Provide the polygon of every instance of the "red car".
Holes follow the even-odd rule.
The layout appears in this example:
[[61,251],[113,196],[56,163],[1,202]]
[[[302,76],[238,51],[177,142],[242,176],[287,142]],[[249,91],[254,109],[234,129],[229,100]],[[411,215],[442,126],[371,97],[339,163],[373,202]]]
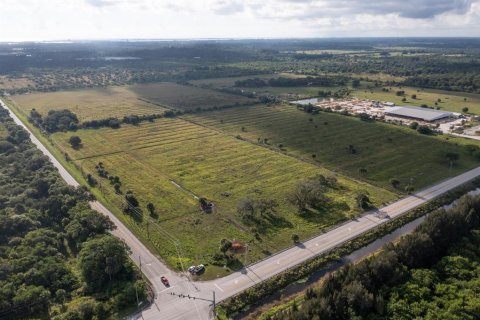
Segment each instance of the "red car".
[[165,276],[161,276],[161,281],[165,286],[169,287],[170,285],[168,280]]

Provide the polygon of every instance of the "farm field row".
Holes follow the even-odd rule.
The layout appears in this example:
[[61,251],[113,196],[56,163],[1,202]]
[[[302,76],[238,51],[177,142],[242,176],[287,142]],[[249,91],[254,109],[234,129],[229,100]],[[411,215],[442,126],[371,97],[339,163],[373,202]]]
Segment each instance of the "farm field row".
[[45,115],[50,110],[68,109],[78,115],[80,121],[132,115],[158,114],[170,109],[186,110],[207,107],[252,103],[256,100],[240,96],[195,87],[163,82],[159,83],[109,87],[104,88],[42,93],[35,93],[16,95],[11,98],[23,113],[28,115],[33,108]]
[[[98,176],[95,166],[101,161],[109,174],[121,178],[123,193],[131,189],[139,201],[144,217],[135,221],[138,232],[149,232],[151,241],[161,255],[171,266],[179,268],[179,260],[174,246],[160,232],[154,230],[145,205],[150,202],[157,208],[158,218],[154,218],[162,230],[172,233],[180,240],[186,259],[181,261],[186,264],[211,262],[212,255],[219,252],[220,241],[225,238],[250,242],[249,262],[256,260],[290,245],[292,232],[304,239],[359,213],[355,200],[356,194],[362,190],[368,191],[373,202],[377,206],[397,198],[395,193],[359,181],[355,181],[325,169],[282,154],[183,120],[165,118],[135,126],[126,125],[119,129],[78,130],[75,134],[81,137],[84,146],[77,150],[70,149],[67,140],[73,133],[55,133],[52,138],[86,173],[90,173],[100,182],[107,198],[116,206],[121,207],[123,198],[115,195],[108,181]],[[323,211],[302,215],[297,214],[297,209],[287,199],[299,181],[320,174],[338,178],[339,188],[329,190],[327,194],[332,200]],[[247,197],[253,199],[272,199],[280,204],[274,218],[266,218],[262,223],[254,225],[242,222],[236,211],[239,200]],[[212,201],[215,205],[215,213],[205,215],[199,208],[198,203],[189,192]],[[217,267],[213,276],[225,275],[225,269]],[[255,231],[261,238],[255,240]]]
[[[321,113],[317,115],[311,115],[289,105],[278,105],[274,106],[254,106],[237,110],[233,109],[185,116],[184,118],[199,124],[220,130],[233,136],[238,135],[260,145],[281,149],[290,154],[315,162],[332,170],[337,170],[345,174],[394,191],[390,179],[399,179],[401,189],[410,184],[419,189],[438,181],[457,174],[479,164],[459,143],[476,143],[444,136],[435,137],[423,136],[408,128],[379,123],[362,122],[358,119],[330,113]],[[448,152],[459,153],[459,160],[451,167],[445,156]]]

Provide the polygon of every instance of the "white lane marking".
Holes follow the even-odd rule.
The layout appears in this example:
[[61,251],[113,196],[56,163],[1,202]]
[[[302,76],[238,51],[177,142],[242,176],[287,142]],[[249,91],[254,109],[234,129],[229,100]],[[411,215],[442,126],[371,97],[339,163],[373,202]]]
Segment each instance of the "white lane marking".
[[168,287],[163,290],[157,293],[162,293],[175,287],[173,286],[169,286],[171,287]]
[[224,292],[225,291],[221,288],[216,284],[215,283],[215,287],[217,287],[220,291]]
[[351,231],[352,230],[350,226],[348,229],[348,231]]
[[239,284],[237,283],[239,282],[237,278],[234,282],[235,284]]
[[319,246],[319,244],[317,243],[315,243],[315,246]]
[[278,260],[277,259],[276,264],[280,264],[280,261]]

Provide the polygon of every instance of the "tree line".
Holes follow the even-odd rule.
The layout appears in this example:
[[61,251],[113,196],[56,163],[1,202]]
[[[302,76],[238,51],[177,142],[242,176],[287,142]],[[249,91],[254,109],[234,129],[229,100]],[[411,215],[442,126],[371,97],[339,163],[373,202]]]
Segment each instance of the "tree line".
[[[137,125],[147,121],[152,122],[157,119],[166,118],[171,118],[187,114],[193,114],[205,111],[210,111],[231,108],[241,106],[237,102],[237,104],[209,107],[199,107],[194,109],[180,110],[167,110],[162,113],[143,115],[127,115],[121,118],[115,117],[110,117],[101,119],[97,119],[80,122],[76,114],[69,109],[53,110],[49,110],[46,116],[42,116],[36,109],[32,109],[28,118],[30,122],[39,128],[49,133],[71,131],[75,131],[79,129],[96,129],[106,127],[117,129],[123,124]],[[265,102],[265,100],[260,100],[256,103]]]
[[6,110],[0,108],[0,126],[4,127],[7,134],[0,136],[0,319],[32,318],[81,320],[86,319],[107,319],[121,310],[136,305],[137,297],[141,301],[147,297],[145,285],[129,259],[124,243],[108,233],[115,227],[108,218],[91,209],[88,204],[92,197],[84,187],[75,188],[67,185],[47,158],[30,142],[28,133],[13,122]]
[[257,78],[241,80],[237,80],[234,85],[237,87],[241,87],[256,88],[268,86],[277,87],[285,87],[308,86],[320,86],[325,87],[342,86],[347,84],[348,78],[341,76],[330,76],[316,77],[308,76],[306,77],[294,78],[284,77],[272,78],[268,80],[265,80]]

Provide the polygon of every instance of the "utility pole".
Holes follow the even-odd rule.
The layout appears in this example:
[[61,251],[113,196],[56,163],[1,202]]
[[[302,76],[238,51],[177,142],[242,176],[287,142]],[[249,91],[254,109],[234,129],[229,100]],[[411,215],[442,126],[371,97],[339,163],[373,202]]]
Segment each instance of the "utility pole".
[[141,257],[139,254],[139,263],[140,273],[142,270],[142,264]]

